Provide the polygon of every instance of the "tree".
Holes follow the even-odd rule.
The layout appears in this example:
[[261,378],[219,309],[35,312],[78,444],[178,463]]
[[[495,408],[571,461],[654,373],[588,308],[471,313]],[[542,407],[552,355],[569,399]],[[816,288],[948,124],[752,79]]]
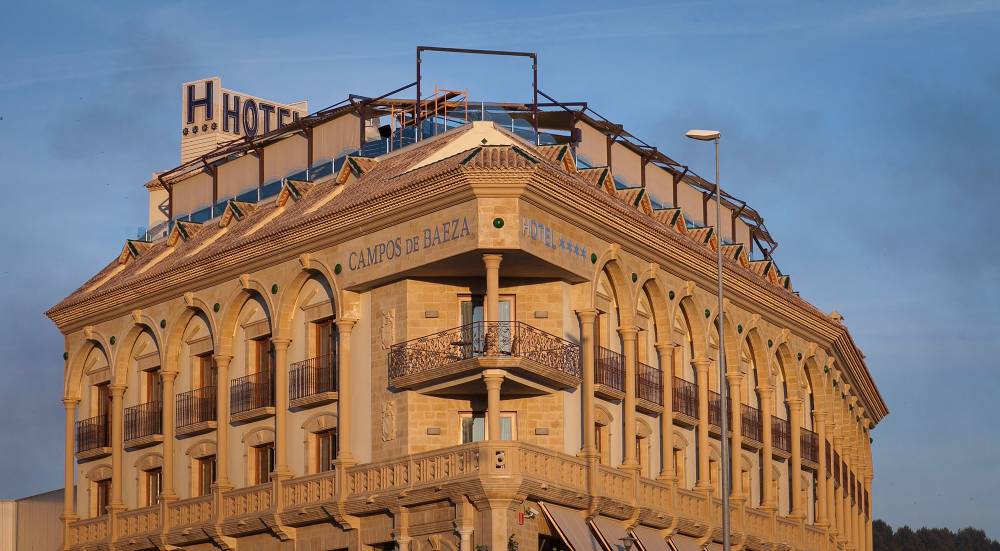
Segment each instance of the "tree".
[[921,528],[915,531],[908,526],[902,526],[894,531],[892,527],[880,519],[876,519],[872,525],[873,547],[874,551],[1000,551],[1000,542],[988,538],[983,530],[970,527],[954,532],[946,528]]

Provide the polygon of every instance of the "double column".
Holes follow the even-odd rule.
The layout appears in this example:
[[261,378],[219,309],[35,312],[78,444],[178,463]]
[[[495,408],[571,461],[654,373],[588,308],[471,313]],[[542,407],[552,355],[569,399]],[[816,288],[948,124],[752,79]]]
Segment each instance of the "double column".
[[787,399],[790,412],[789,418],[791,458],[789,467],[791,471],[790,482],[791,489],[790,512],[789,518],[796,520],[801,520],[805,518],[804,504],[801,480],[802,471],[801,464],[801,433],[802,411],[802,400],[797,397]]
[[[492,331],[500,331],[496,323],[499,319],[499,269],[502,259],[502,255],[496,254],[483,254],[483,259],[486,275],[486,301],[484,334],[488,335]],[[501,387],[506,373],[502,370],[488,369],[483,372],[483,378],[487,391],[487,439],[491,441],[499,441],[501,437]]]
[[69,538],[69,525],[78,518],[76,514],[74,484],[74,436],[76,409],[79,403],[78,399],[65,398],[63,401],[65,410],[65,424],[64,443],[65,447],[64,466],[64,497],[63,512],[60,518],[63,522],[63,549],[68,548]]
[[698,430],[697,434],[698,452],[698,468],[696,488],[700,490],[711,490],[709,451],[709,370],[711,361],[703,357],[691,361],[696,371],[698,399]]

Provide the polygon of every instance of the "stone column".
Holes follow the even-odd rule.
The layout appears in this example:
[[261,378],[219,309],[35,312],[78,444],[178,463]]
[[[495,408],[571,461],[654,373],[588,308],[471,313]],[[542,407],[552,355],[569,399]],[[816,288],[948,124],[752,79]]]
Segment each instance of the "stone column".
[[581,404],[582,410],[582,456],[586,457],[596,455],[594,409],[595,371],[595,345],[594,340],[597,311],[593,309],[585,309],[577,312],[581,325],[581,358],[583,371]]
[[624,454],[622,468],[634,470],[638,469],[639,465],[636,455],[636,406],[637,330],[633,327],[620,327],[619,332],[621,336],[625,368],[624,379],[625,396],[623,403],[623,415],[624,427],[623,434]]
[[[732,404],[730,427],[731,432],[730,453],[732,459],[730,463],[731,483],[731,497],[737,500],[744,499],[742,490],[741,461],[742,439],[742,389],[743,375],[737,371],[735,372],[727,372],[726,377],[729,384],[728,398]],[[724,408],[722,414],[727,414]],[[727,407],[723,404],[723,408]]]
[[[868,515],[866,516],[864,525],[865,529],[865,548],[864,546],[865,551],[873,551],[872,521],[872,517],[870,509],[870,502],[869,507]],[[871,484],[873,477],[870,469],[865,473],[864,484],[864,488],[868,493],[869,499],[871,495]]]
[[161,371],[160,375],[162,382],[162,418],[161,422],[163,435],[162,488],[160,496],[161,501],[172,501],[178,499],[174,487],[174,456],[175,412],[174,383],[178,373],[174,371]]
[[773,461],[772,415],[774,410],[773,397],[774,389],[769,385],[765,385],[758,388],[760,399],[762,434],[762,463],[761,470],[763,491],[762,502],[762,508],[773,513],[777,508],[777,503],[774,491],[771,468]]
[[[835,535],[839,534],[838,525],[839,517],[837,511],[837,501],[835,480],[833,477],[834,470],[833,459],[833,435],[835,434],[836,428],[832,420],[828,420],[826,426],[827,441],[830,442],[831,450],[830,457],[831,463],[826,465],[829,477],[825,482],[827,489],[827,513],[829,529]],[[830,414],[828,419],[833,418]]]
[[698,399],[698,430],[697,434],[698,454],[698,468],[696,488],[700,490],[709,490],[711,486],[709,467],[709,405],[708,401],[709,381],[708,383],[710,362],[707,358],[699,358],[692,361],[696,372]]
[[351,447],[351,436],[350,432],[352,423],[351,412],[351,398],[350,378],[351,374],[350,359],[350,344],[352,331],[358,319],[350,318],[336,320],[339,335],[338,382],[338,417],[337,421],[338,449],[338,461],[343,464],[354,464],[355,462]]
[[801,520],[805,518],[801,492],[801,433],[802,411],[802,399],[795,397],[787,400],[790,412],[789,416],[791,457],[789,466],[791,473],[791,488],[790,513],[789,517],[795,520]]
[[286,478],[291,476],[291,472],[288,466],[288,430],[287,423],[288,401],[288,376],[287,353],[291,340],[287,338],[273,338],[271,342],[274,349],[274,376],[275,414],[274,418],[275,426],[275,460],[274,477],[279,478]]
[[499,267],[502,259],[502,255],[492,254],[484,254],[483,259],[486,270],[486,305],[485,320],[489,322],[492,321],[499,321],[498,313],[499,307]]
[[676,482],[676,474],[673,453],[673,408],[672,399],[673,377],[673,365],[676,346],[671,343],[662,342],[655,345],[658,356],[659,366],[661,371],[663,411],[660,417],[661,441],[661,467],[658,479],[671,483]]
[[220,490],[227,490],[233,487],[229,477],[229,468],[228,451],[229,445],[228,434],[230,414],[229,369],[233,356],[217,354],[214,357],[217,372],[216,393],[216,415],[217,419],[216,440],[216,482],[214,486]]
[[112,512],[124,510],[125,506],[122,498],[123,478],[123,396],[126,389],[126,385],[112,384],[109,389],[111,394],[111,436],[112,458],[112,495],[108,509]]
[[65,424],[64,443],[65,447],[64,464],[64,495],[63,512],[60,518],[63,522],[63,549],[69,549],[69,526],[77,519],[75,502],[74,483],[74,461],[75,457],[74,446],[75,420],[76,410],[79,400],[73,399],[64,399],[65,417]]
[[816,410],[813,414],[813,421],[816,428],[818,443],[818,457],[817,480],[816,488],[817,492],[816,501],[816,515],[815,522],[818,527],[828,527],[829,525],[827,514],[827,482],[826,475],[828,467],[826,457],[826,413],[822,411]]
[[834,439],[834,451],[842,455],[839,467],[840,475],[838,478],[839,489],[835,485],[835,496],[837,523],[837,530],[840,541],[846,541],[847,538],[844,507],[845,501],[844,497],[846,488],[843,484],[844,477],[843,468],[843,437],[835,434]]
[[487,425],[488,441],[500,441],[501,393],[500,395],[501,387],[504,377],[504,371],[489,369],[483,372],[483,377],[487,390]]

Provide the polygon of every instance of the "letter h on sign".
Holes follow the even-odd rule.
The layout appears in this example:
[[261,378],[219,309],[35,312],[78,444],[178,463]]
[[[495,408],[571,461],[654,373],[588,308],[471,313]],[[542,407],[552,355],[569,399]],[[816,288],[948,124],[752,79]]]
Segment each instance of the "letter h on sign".
[[232,109],[230,108],[229,93],[223,93],[223,131],[230,132],[230,121],[232,121],[232,132],[240,135],[240,95],[233,95]]
[[206,110],[206,120],[213,120],[213,82],[209,80],[204,82],[205,88],[205,96],[200,99],[195,99],[195,85],[187,85],[187,124],[194,124],[194,110],[198,107],[204,107]]

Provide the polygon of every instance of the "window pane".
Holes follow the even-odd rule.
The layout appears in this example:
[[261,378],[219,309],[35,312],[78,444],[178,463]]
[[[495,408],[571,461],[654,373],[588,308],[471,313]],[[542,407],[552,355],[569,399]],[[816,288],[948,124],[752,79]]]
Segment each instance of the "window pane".
[[485,440],[485,419],[484,414],[475,414],[472,419],[472,427],[473,441],[478,442]]
[[513,419],[509,416],[501,416],[500,421],[500,440],[513,440]]

